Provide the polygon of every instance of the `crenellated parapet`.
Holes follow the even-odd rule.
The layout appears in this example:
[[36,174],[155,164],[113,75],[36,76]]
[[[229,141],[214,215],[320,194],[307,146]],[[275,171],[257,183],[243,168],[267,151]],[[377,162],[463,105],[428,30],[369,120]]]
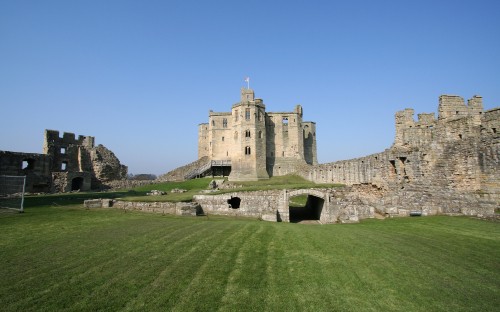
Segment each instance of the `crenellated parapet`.
[[271,176],[283,175],[294,172],[297,165],[317,165],[316,138],[316,123],[302,120],[303,114],[302,106],[296,105],[292,111],[274,112],[266,112],[266,107],[263,100],[255,97],[254,90],[242,88],[239,102],[232,105],[230,112],[217,112],[209,111],[209,122],[198,125],[198,158],[207,157],[212,160],[231,160],[231,167],[230,180],[235,181],[256,180],[267,179]]
[[80,135],[76,138],[75,134],[64,132],[61,137],[59,131],[45,129],[43,147],[43,154],[36,154],[5,152],[0,152],[0,175],[27,175],[27,192],[64,192],[76,190],[87,191],[100,188],[104,182],[124,179],[127,175],[127,167],[121,164],[113,152],[101,145],[95,146],[95,137]]
[[[465,104],[463,98],[456,96],[444,95],[439,98],[438,119],[433,113],[419,114],[418,120],[414,120],[414,109],[406,109],[395,113],[396,134],[393,146],[383,152],[355,159],[333,162],[311,167],[305,167],[298,172],[310,181],[326,183],[342,183],[348,185],[356,185],[369,184],[388,191],[395,209],[402,209],[406,205],[415,209],[420,206],[434,213],[458,213],[476,215],[493,213],[495,207],[500,206],[500,174],[497,167],[500,162],[500,107],[484,112],[481,96],[474,96]],[[385,207],[390,210],[389,205],[385,201]]]

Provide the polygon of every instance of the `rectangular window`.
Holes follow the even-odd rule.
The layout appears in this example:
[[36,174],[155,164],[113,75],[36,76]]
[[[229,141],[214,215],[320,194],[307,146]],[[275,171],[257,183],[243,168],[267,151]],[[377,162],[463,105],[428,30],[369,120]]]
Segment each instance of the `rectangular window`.
[[246,120],[250,120],[250,108],[246,108],[245,111],[245,118]]
[[235,110],[235,121],[238,121],[238,110]]
[[223,120],[223,128],[227,128],[227,120],[225,117]]
[[66,154],[66,148],[65,147],[61,147],[60,153],[62,154]]

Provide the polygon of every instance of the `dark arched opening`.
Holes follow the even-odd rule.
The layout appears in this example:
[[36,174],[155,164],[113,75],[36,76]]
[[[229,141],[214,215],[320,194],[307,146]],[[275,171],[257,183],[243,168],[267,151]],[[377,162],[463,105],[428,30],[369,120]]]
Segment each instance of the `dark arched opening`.
[[230,197],[232,198],[227,200],[227,201],[231,208],[235,209],[240,208],[241,199],[238,197]]
[[290,198],[289,203],[289,214],[290,222],[295,223],[311,220],[318,221],[320,220],[321,214],[323,207],[324,203],[324,199],[317,197],[313,195],[301,195]]
[[77,177],[72,179],[72,183],[71,190],[74,191],[81,190],[81,189],[83,185],[83,178],[81,177]]

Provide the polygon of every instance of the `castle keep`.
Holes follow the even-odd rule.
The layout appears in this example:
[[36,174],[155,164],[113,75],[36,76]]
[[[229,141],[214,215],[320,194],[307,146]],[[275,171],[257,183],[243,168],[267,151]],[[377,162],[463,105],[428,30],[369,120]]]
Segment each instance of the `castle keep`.
[[253,90],[242,88],[240,101],[232,106],[231,112],[209,112],[209,122],[200,124],[198,128],[198,159],[206,158],[212,166],[230,167],[229,181],[258,180],[267,179],[271,176],[282,175],[293,172],[298,165],[317,165],[316,138],[315,122],[306,122],[302,120],[303,113],[301,105],[297,105],[292,112],[267,112],[262,99],[255,98]]
[[95,146],[94,137],[80,135],[77,139],[73,133],[64,133],[61,137],[58,131],[45,130],[43,149],[43,154],[0,151],[0,175],[26,176],[26,192],[65,192],[78,190],[85,191],[101,188],[103,183],[114,180],[126,179],[127,167],[120,164],[119,160],[112,152],[102,145]]
[[[232,113],[210,113],[210,123],[200,125],[199,156],[214,159],[226,156],[232,162],[244,159],[247,146],[262,152],[246,162],[248,168],[236,167],[235,179],[245,178],[244,172],[252,172],[251,178],[261,178],[264,156],[268,175],[284,174],[276,168],[286,168],[285,172],[293,172],[311,181],[319,183],[340,183],[347,186],[343,188],[243,192],[215,195],[197,195],[193,198],[205,212],[216,214],[245,215],[272,221],[290,221],[300,219],[318,220],[323,223],[354,222],[364,218],[372,218],[377,214],[395,216],[447,214],[492,217],[500,205],[500,134],[500,107],[484,111],[482,97],[475,96],[465,102],[463,98],[453,95],[443,95],[439,97],[438,116],[433,113],[422,113],[414,120],[414,109],[407,108],[394,114],[396,132],[393,145],[385,151],[359,158],[316,165],[316,144],[314,138],[314,124],[301,122],[301,107],[297,107],[293,113],[266,113],[266,127],[253,127],[251,120],[247,123],[241,122],[242,110],[253,107],[263,110],[263,106],[246,105],[246,94],[253,100],[253,91],[242,89],[242,101],[234,106]],[[248,130],[252,132],[266,130],[266,146],[261,142],[235,140],[228,143],[224,137],[233,130],[236,136]],[[299,194],[308,194],[307,205],[300,209],[289,207],[289,199]],[[224,129],[229,126],[230,119],[234,122],[230,131]],[[292,130],[291,124],[298,121],[297,129]],[[292,133],[299,134],[291,141]],[[236,198],[238,206],[231,205]],[[260,99],[252,102],[260,104]],[[250,120],[254,111],[250,110]],[[256,119],[258,124],[258,110]]]

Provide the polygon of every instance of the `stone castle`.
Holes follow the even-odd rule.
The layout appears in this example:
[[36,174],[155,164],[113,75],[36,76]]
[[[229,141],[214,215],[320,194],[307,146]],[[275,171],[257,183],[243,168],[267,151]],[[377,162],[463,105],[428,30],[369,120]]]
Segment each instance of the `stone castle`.
[[95,146],[95,137],[80,135],[77,139],[73,133],[64,133],[61,137],[58,131],[50,130],[45,130],[42,154],[0,151],[0,175],[26,176],[26,192],[66,192],[79,190],[84,191],[102,188],[104,182],[126,179],[127,173],[127,167],[121,164],[116,156],[112,152],[102,145]]
[[[293,113],[265,113],[262,101],[254,98],[252,90],[243,89],[241,101],[233,106],[231,113],[209,113],[209,123],[199,125],[199,161],[179,169],[195,172],[197,176],[204,172],[222,175],[230,171],[213,171],[216,160],[225,160],[231,168],[229,178],[236,181],[248,179],[255,180],[288,173],[295,173],[311,181],[319,183],[337,183],[347,185],[340,189],[246,192],[236,192],[218,195],[196,195],[194,199],[206,213],[250,216],[272,221],[289,221],[304,218],[319,221],[323,223],[354,222],[363,218],[372,218],[375,214],[405,216],[413,214],[424,215],[446,214],[451,215],[494,216],[500,205],[500,107],[484,111],[482,96],[473,96],[466,104],[463,98],[453,95],[443,95],[439,97],[438,116],[433,113],[421,113],[415,121],[413,108],[397,112],[395,116],[396,135],[392,146],[382,152],[359,158],[317,165],[316,156],[315,124],[301,121],[302,108],[298,105]],[[302,210],[289,207],[289,197],[308,194],[307,206]],[[173,174],[167,174],[162,178],[172,178]],[[183,178],[191,178],[195,175],[188,174]]]
[[209,122],[200,124],[198,128],[198,159],[207,158],[215,166],[230,167],[229,181],[235,181],[256,180],[267,179],[271,176],[281,175],[295,171],[298,165],[317,165],[316,138],[315,122],[307,122],[302,120],[303,113],[301,105],[297,105],[293,112],[267,112],[262,99],[255,98],[253,90],[242,88],[240,101],[232,106],[231,112],[209,112]]

